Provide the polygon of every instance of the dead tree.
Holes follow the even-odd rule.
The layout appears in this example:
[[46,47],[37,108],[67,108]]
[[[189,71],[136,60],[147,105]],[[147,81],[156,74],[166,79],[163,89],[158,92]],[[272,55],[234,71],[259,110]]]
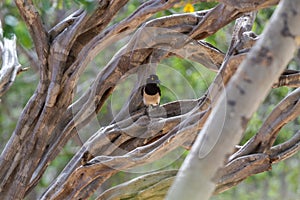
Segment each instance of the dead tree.
[[[214,166],[203,181],[209,185],[206,196],[219,193],[234,186],[249,176],[271,169],[272,164],[291,156],[299,150],[300,135],[299,131],[289,140],[279,145],[273,146],[279,131],[284,125],[299,116],[300,110],[299,102],[300,92],[299,88],[293,91],[277,105],[254,137],[234,153],[233,148],[239,141],[252,114],[271,88],[285,86],[300,87],[300,72],[285,69],[299,43],[300,27],[294,24],[299,21],[300,2],[295,0],[284,1],[278,8],[278,14],[272,20],[271,28],[266,29],[261,40],[250,30],[258,10],[278,4],[277,0],[259,1],[236,1],[232,0],[220,1],[214,8],[193,13],[179,14],[148,20],[153,14],[171,8],[180,0],[150,0],[140,5],[138,9],[120,22],[110,25],[114,17],[129,0],[107,0],[97,1],[96,8],[90,13],[81,8],[47,31],[32,1],[14,0],[30,32],[38,58],[40,80],[35,92],[22,112],[16,127],[0,158],[0,196],[9,199],[22,199],[35,187],[51,161],[57,156],[64,145],[95,117],[120,81],[132,74],[138,74],[138,80],[129,100],[119,114],[109,126],[103,127],[92,136],[73,157],[61,173],[42,195],[40,199],[87,199],[110,177],[120,171],[155,161],[180,146],[190,149],[195,140],[195,144],[184,166],[194,165],[193,156],[207,160],[204,166]],[[218,73],[205,95],[196,99],[174,101],[149,111],[143,106],[139,88],[144,82],[146,77],[155,70],[157,63],[171,55],[197,62]],[[173,171],[161,171],[148,174],[103,192],[97,199],[130,198],[164,198],[177,172]],[[88,90],[74,103],[74,95],[78,81],[90,61],[100,52],[117,40],[132,33],[130,41],[116,54],[98,74]],[[216,32],[236,19],[231,44],[226,54],[202,40]],[[216,139],[225,135],[210,135],[210,127],[215,123],[222,123],[223,119],[226,123],[218,133],[232,129],[235,136],[231,141]],[[246,84],[265,79],[263,88],[253,95],[253,89]],[[16,64],[12,73],[1,73],[11,81],[20,67]],[[176,180],[174,187],[182,188],[180,183],[188,180],[189,176],[185,176],[186,180]],[[216,162],[209,156],[210,152],[219,156]],[[242,104],[243,98],[249,98],[253,103]],[[226,92],[237,99],[225,98]],[[222,109],[222,102],[227,104],[228,110]],[[219,149],[224,145],[225,151],[220,153]],[[272,73],[266,75],[268,66]],[[5,48],[1,44],[2,56]],[[1,91],[7,89],[1,84]],[[3,56],[2,69],[5,69]],[[252,73],[259,73],[258,78]],[[203,147],[202,151],[198,151],[199,147]],[[15,57],[13,63],[18,63]],[[216,140],[213,145],[210,140]],[[196,174],[199,170],[190,172]]]

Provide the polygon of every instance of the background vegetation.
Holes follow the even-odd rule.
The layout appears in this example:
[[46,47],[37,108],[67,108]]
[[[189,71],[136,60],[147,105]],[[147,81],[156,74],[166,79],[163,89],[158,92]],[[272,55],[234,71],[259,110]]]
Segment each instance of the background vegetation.
[[[37,67],[30,61],[35,58],[32,41],[14,3],[10,0],[4,0],[1,4],[0,19],[3,25],[5,37],[11,37],[14,33],[17,37],[19,59],[23,67],[29,67],[29,70],[20,74],[10,90],[1,98],[0,107],[0,151],[2,151],[16,125],[19,115],[35,89],[38,81]],[[300,196],[300,153],[293,157],[274,165],[272,171],[263,173],[250,177],[245,181],[232,189],[212,198],[216,200],[239,199],[296,199]],[[216,74],[194,62],[175,58],[170,58],[163,61],[158,68],[158,74],[162,82],[162,103],[173,101],[177,99],[185,99],[199,97],[203,94]],[[65,17],[78,7],[93,8],[93,1],[85,0],[54,0],[50,1],[34,0],[43,18],[49,25],[54,24]],[[101,125],[108,125],[113,117],[126,101],[134,84],[135,77],[129,77],[115,91],[98,116],[98,120]],[[65,147],[57,158],[50,165],[40,182],[38,188],[27,198],[30,199],[41,194],[45,188],[59,173],[78,149],[78,145],[71,141]],[[253,117],[247,129],[244,142],[256,133],[263,121],[273,108],[291,89],[284,87],[272,90],[267,98]],[[77,89],[78,96],[90,84],[89,79],[94,76],[93,68],[102,68],[105,64],[126,41],[125,39],[117,42],[99,55],[90,65],[81,79]],[[226,51],[231,36],[233,24],[230,24],[206,40],[221,50]],[[183,150],[178,150],[173,156],[178,156],[176,162],[169,163],[162,159],[147,167],[147,169],[157,168],[178,169],[187,153]],[[260,35],[275,8],[270,8],[258,12],[253,31]],[[278,139],[283,141],[290,137],[295,131],[300,129],[300,117],[282,129]],[[111,185],[116,185],[141,174],[126,172],[121,172],[114,176],[106,184],[108,189]],[[113,21],[118,22],[131,13],[140,5],[141,0],[132,0]],[[169,10],[157,14],[156,17],[177,13],[182,13],[184,7],[188,1],[183,1],[181,5]],[[215,3],[200,3],[194,4],[195,10],[202,10],[212,7]],[[300,55],[290,63],[289,69],[300,69]],[[88,138],[93,132],[93,127],[89,127],[80,132],[82,138]]]

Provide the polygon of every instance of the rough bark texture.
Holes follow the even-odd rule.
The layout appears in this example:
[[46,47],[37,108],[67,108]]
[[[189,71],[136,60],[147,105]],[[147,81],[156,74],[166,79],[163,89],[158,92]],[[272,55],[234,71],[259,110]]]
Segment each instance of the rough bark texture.
[[[283,70],[299,42],[299,26],[292,24],[299,21],[299,1],[284,1],[287,7],[284,12],[279,11],[280,19],[273,17],[276,24],[267,29],[262,37],[274,34],[267,39],[260,40],[251,31],[256,11],[277,4],[279,1],[222,1],[212,9],[193,13],[180,14],[149,20],[152,15],[160,11],[169,9],[181,0],[150,0],[144,3],[132,14],[120,22],[109,26],[113,18],[128,1],[120,0],[111,1],[107,0],[98,1],[96,8],[91,12],[80,9],[47,31],[32,1],[14,0],[31,34],[38,57],[37,65],[40,75],[38,87],[22,112],[16,127],[0,158],[0,196],[9,199],[22,199],[36,186],[47,168],[67,142],[95,117],[120,81],[132,74],[137,73],[139,77],[128,103],[110,125],[102,128],[89,138],[60,174],[42,195],[40,199],[88,199],[106,180],[119,171],[155,161],[180,146],[190,149],[198,134],[208,119],[204,129],[191,151],[191,155],[198,159],[199,143],[204,136],[208,139],[213,136],[208,134],[213,120],[221,123],[223,119],[227,120],[225,126],[220,128],[218,133],[231,130],[234,136],[232,141],[218,140],[206,150],[205,155],[215,146],[212,152],[217,157],[204,156],[202,160],[208,159],[206,169],[212,169],[203,182],[209,186],[207,197],[214,191],[218,193],[230,188],[250,176],[270,169],[271,164],[291,156],[299,150],[299,132],[283,144],[273,146],[274,140],[282,126],[299,116],[299,88],[279,103],[255,137],[225,161],[223,153],[232,153],[233,145],[238,143],[250,117],[271,87],[300,87],[299,71]],[[161,60],[171,56],[189,59],[202,64],[209,69],[217,72],[216,78],[204,96],[196,99],[171,102],[149,111],[143,106],[139,90],[146,76],[154,70],[140,67],[147,65],[157,65]],[[100,195],[98,199],[139,198],[163,199],[177,172],[171,171],[152,174],[123,184]],[[96,55],[115,41],[133,33],[131,39],[107,64],[98,74],[90,88],[74,103],[74,95],[78,81],[88,64]],[[226,54],[209,44],[201,40],[213,34],[237,18],[231,44]],[[13,72],[7,74],[0,71],[0,91],[8,90],[7,84],[2,85],[1,81],[2,73],[11,84],[19,68],[16,53],[12,53]],[[186,182],[179,177],[174,186],[177,191],[171,190],[169,199],[185,199],[184,187],[178,186],[178,181]],[[179,173],[183,173],[193,162],[190,157]],[[263,84],[258,93],[252,96],[255,83]],[[222,102],[227,105],[226,110],[217,112]],[[198,177],[198,168],[192,172],[194,177]],[[5,47],[5,41],[0,49],[3,56]],[[226,165],[222,169],[216,170],[224,161]],[[256,47],[248,53],[257,40],[259,41]],[[224,90],[230,98],[224,99]],[[251,54],[240,67],[247,54]],[[5,62],[6,57],[2,57],[2,67]],[[201,187],[195,183],[196,191]],[[215,175],[213,183],[209,180]],[[275,43],[271,38],[278,38]],[[14,46],[10,52],[15,52]],[[280,56],[282,61],[276,61]]]

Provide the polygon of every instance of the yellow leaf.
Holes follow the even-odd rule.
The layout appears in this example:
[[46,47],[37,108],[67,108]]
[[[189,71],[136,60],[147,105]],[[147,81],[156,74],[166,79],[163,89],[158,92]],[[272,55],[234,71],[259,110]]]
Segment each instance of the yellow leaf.
[[191,3],[187,3],[184,8],[183,11],[186,12],[194,12],[195,11],[194,7]]

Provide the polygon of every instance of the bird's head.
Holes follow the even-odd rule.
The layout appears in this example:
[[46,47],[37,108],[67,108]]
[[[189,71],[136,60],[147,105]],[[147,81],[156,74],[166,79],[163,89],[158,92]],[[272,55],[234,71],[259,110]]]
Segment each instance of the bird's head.
[[147,84],[152,83],[154,83],[159,84],[160,82],[160,81],[157,75],[153,74],[152,74],[148,77],[150,78],[147,78],[146,82]]

